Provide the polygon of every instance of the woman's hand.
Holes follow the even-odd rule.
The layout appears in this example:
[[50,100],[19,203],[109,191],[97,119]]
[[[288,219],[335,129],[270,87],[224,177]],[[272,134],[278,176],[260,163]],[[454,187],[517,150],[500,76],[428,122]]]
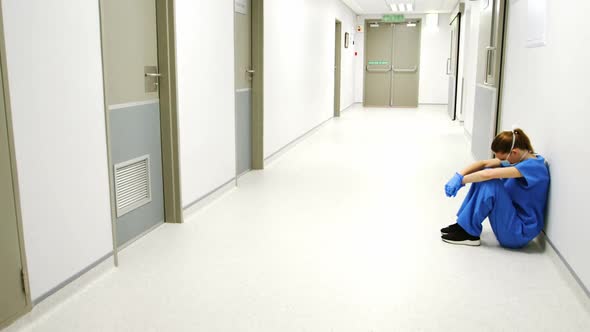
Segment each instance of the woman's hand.
[[455,173],[455,175],[449,180],[445,186],[445,192],[448,198],[449,197],[455,197],[460,188],[464,186],[463,181],[463,177],[460,173]]

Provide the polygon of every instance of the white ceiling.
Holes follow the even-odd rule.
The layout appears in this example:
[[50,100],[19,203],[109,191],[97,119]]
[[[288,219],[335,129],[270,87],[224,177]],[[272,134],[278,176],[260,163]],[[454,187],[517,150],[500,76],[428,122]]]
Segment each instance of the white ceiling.
[[459,1],[460,0],[341,0],[346,4],[356,13],[360,15],[373,14],[384,14],[392,12],[391,8],[388,3],[405,3],[414,2],[414,13],[439,12],[437,13],[446,12],[451,12]]

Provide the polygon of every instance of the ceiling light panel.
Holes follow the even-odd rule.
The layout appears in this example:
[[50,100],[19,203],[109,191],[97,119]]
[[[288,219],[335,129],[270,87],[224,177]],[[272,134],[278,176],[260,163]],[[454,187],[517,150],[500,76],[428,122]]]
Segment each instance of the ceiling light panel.
[[411,12],[415,10],[415,8],[414,1],[410,0],[385,0],[385,3],[390,7],[392,12]]

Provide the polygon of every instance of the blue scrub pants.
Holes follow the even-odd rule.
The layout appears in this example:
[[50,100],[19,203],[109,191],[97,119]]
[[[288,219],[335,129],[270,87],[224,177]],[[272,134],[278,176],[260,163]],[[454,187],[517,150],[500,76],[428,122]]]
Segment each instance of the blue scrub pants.
[[482,232],[482,223],[488,216],[493,231],[500,244],[505,247],[512,248],[520,248],[524,246],[532,239],[525,237],[522,231],[523,222],[520,219],[510,197],[501,180],[496,179],[483,182],[473,183],[462,205],[457,214],[457,223],[470,235],[479,237]]

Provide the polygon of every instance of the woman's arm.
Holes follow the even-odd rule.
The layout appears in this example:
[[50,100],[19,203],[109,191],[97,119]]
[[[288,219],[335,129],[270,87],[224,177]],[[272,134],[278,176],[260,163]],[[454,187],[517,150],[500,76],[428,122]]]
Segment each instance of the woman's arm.
[[515,167],[503,167],[501,168],[491,168],[480,170],[464,176],[462,183],[464,184],[469,183],[481,182],[490,180],[494,179],[511,178],[518,178],[523,177],[519,170]]
[[461,171],[458,173],[464,176],[465,176],[482,170],[486,168],[496,168],[500,166],[500,160],[496,159],[488,159],[490,160],[485,160],[477,161],[472,164],[471,164]]

